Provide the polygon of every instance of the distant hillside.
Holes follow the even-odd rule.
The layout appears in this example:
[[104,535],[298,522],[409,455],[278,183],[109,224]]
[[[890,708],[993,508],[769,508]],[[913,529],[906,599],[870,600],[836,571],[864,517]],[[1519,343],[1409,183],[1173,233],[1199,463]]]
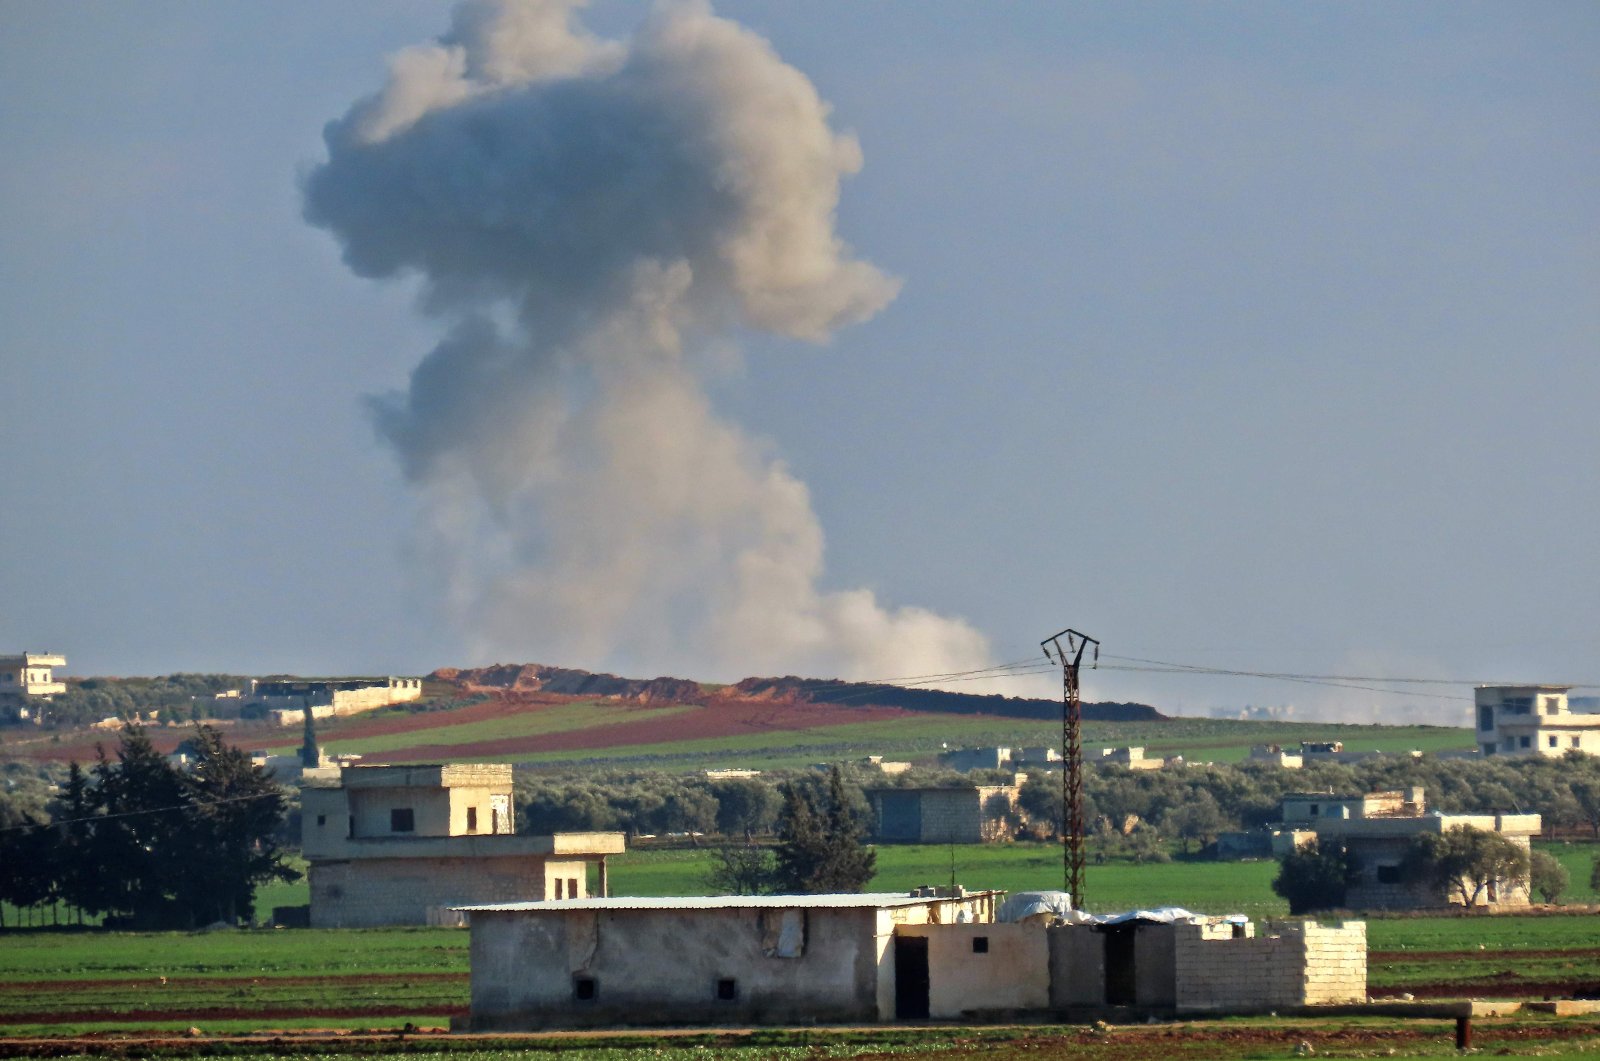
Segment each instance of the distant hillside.
[[704,704],[708,697],[699,683],[679,678],[630,679],[608,674],[536,664],[496,664],[486,667],[465,669],[441,668],[433,672],[431,678],[456,684],[465,692],[498,692],[541,693],[581,697],[601,697],[635,701],[648,704]]
[[[733,687],[738,695],[754,699],[773,698],[816,703],[851,704],[892,707],[918,712],[991,715],[1015,718],[1042,719],[1061,718],[1062,701],[1032,699],[876,684],[849,683],[837,680],[791,678],[747,678]],[[1150,706],[1136,703],[1097,702],[1082,704],[1082,717],[1088,721],[1123,722],[1161,721],[1169,718]]]
[[[697,682],[677,678],[631,679],[608,674],[536,664],[500,664],[472,669],[442,668],[431,677],[456,684],[463,692],[536,693],[584,697],[602,697],[653,705],[676,704],[704,705],[737,699],[789,704],[828,704],[855,707],[889,707],[919,713],[976,714],[1025,719],[1057,719],[1061,713],[1061,701],[1021,698],[788,676],[780,678],[750,678],[711,693]],[[1083,718],[1090,721],[1123,722],[1161,721],[1168,718],[1151,706],[1134,703],[1099,702],[1083,704]]]

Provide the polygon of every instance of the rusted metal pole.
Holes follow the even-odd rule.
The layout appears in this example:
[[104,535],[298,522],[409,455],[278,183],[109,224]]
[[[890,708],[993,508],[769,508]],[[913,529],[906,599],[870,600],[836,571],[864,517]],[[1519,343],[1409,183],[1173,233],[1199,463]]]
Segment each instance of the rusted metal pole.
[[[1063,859],[1064,888],[1075,908],[1082,909],[1085,884],[1085,827],[1082,804],[1081,709],[1079,671],[1082,657],[1087,646],[1094,644],[1094,661],[1098,660],[1099,642],[1075,630],[1067,629],[1041,643],[1047,658],[1059,662],[1063,670],[1063,702],[1062,773],[1064,838]],[[1060,642],[1066,638],[1066,647]]]

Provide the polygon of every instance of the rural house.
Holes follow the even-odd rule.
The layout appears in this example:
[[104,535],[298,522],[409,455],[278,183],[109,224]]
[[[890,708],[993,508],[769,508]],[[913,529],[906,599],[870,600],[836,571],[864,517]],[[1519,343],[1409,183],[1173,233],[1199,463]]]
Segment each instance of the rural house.
[[313,927],[364,927],[405,924],[460,923],[449,908],[471,903],[530,898],[570,899],[588,896],[588,867],[597,865],[599,892],[607,892],[606,856],[625,850],[621,833],[568,833],[545,836],[516,836],[511,797],[513,768],[507,764],[439,764],[411,766],[346,766],[335,785],[311,784],[302,789],[302,848],[309,863],[310,923]]
[[1600,712],[1576,709],[1569,695],[1570,687],[1558,685],[1525,685],[1521,686],[1479,686],[1474,693],[1478,746],[1483,755],[1560,757],[1570,752],[1600,754]]
[[1001,786],[966,786],[866,789],[865,794],[872,808],[874,821],[873,839],[880,842],[933,843],[978,843],[1002,839],[1007,835],[1016,810],[1020,787],[1016,784]]
[[24,652],[19,654],[0,656],[0,721],[8,721],[40,723],[43,717],[43,705],[55,696],[66,693],[66,684],[54,679],[53,668],[67,665],[65,657],[61,654]]
[[[1402,866],[1415,838],[1425,833],[1442,834],[1461,825],[1497,833],[1526,850],[1542,826],[1539,814],[1444,814],[1426,809],[1423,787],[1341,798],[1328,793],[1302,793],[1283,796],[1280,826],[1271,839],[1275,855],[1287,853],[1318,837],[1341,840],[1359,867],[1359,879],[1347,887],[1346,904],[1350,909],[1414,909],[1460,905],[1460,896],[1441,892],[1423,882],[1406,880]],[[1530,901],[1527,881],[1497,881],[1483,891],[1479,906],[1527,906]]]
[[1149,1014],[1261,1012],[1364,1000],[1366,992],[1365,924],[1266,923],[1259,934],[1249,922],[1142,911],[1100,924],[1064,924],[1044,916],[997,923],[998,893],[921,889],[909,894],[587,899],[471,906],[471,1030],[522,1030],[626,1024],[764,1024],[922,1019],[1061,1018],[1127,1006]]
[[249,694],[243,698],[242,709],[246,717],[264,717],[282,726],[302,724],[306,710],[317,719],[357,714],[396,704],[420,699],[422,678],[393,676],[384,678],[335,678],[262,681],[252,680]]

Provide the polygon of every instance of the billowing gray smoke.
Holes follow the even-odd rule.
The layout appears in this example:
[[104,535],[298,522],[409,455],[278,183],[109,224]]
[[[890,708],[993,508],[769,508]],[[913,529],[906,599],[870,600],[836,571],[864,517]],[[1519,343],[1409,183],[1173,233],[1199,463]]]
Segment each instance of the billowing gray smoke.
[[695,3],[660,8],[627,43],[598,40],[574,24],[574,0],[463,4],[440,41],[394,56],[387,86],[326,128],[328,160],[305,179],[305,216],[341,241],[346,263],[362,277],[420,276],[422,310],[448,323],[448,335],[413,371],[408,391],[372,401],[377,425],[426,499],[427,543],[477,655],[644,668],[710,676],[784,672],[871,678],[986,666],[987,642],[968,625],[918,609],[885,610],[869,591],[821,592],[823,537],[805,488],[755,440],[713,412],[695,366],[742,326],[813,341],[874,314],[895,296],[898,283],[850,254],[833,229],[840,179],[861,165],[857,142],[828,128],[828,109],[804,76],[781,61],[765,41]]

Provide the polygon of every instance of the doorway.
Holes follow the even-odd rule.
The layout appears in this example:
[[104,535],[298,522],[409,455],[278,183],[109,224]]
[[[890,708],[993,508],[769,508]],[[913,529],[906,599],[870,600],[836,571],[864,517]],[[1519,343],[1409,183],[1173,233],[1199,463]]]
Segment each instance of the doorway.
[[929,999],[930,989],[928,947],[928,938],[897,935],[894,940],[895,974],[895,1018],[900,1019],[925,1019],[929,1017]]
[[1113,1006],[1132,1006],[1137,1000],[1136,935],[1138,928],[1137,923],[1126,923],[1102,928],[1105,942],[1105,999],[1107,1004]]

